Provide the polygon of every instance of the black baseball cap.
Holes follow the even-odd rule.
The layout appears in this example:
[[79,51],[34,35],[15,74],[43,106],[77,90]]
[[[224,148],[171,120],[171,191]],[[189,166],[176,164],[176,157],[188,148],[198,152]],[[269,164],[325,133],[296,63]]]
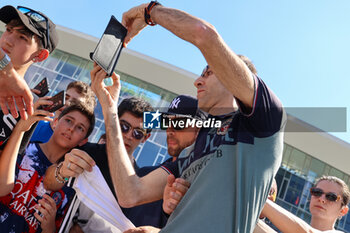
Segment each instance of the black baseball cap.
[[175,97],[170,104],[166,113],[164,114],[173,115],[181,115],[200,120],[205,120],[207,116],[206,115],[203,111],[198,108],[198,100],[195,98],[191,96],[187,95],[180,95],[176,97]]
[[[38,36],[42,41],[45,49],[49,50],[50,53],[55,49],[58,43],[58,35],[56,31],[56,26],[47,16],[40,12],[32,10],[29,8],[25,8],[31,10],[29,13],[38,13],[48,21],[37,21],[33,19],[32,14],[24,14],[19,10],[12,6],[8,5],[0,8],[0,20],[6,24],[8,24],[11,20],[16,18],[20,19],[27,29]],[[48,34],[49,39],[46,38]]]

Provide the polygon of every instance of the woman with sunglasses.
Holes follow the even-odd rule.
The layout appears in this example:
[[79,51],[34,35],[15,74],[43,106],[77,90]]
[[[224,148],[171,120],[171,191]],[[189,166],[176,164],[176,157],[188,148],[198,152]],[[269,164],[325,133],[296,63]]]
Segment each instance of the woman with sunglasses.
[[[310,189],[311,197],[310,203],[311,221],[310,225],[301,219],[269,200],[268,199],[262,212],[277,228],[283,232],[289,233],[308,232],[341,232],[334,229],[334,226],[337,220],[347,214],[350,195],[349,189],[343,180],[332,176],[323,176],[318,179],[315,186]],[[270,230],[258,231],[261,232],[274,232],[271,228]],[[258,226],[263,224],[260,221]]]

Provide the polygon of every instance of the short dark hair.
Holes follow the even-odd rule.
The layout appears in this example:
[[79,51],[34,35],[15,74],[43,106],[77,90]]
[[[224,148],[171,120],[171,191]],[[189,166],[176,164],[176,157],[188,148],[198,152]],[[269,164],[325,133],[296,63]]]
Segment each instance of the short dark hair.
[[315,187],[316,187],[319,182],[323,181],[327,181],[332,182],[337,184],[341,187],[342,191],[342,206],[345,206],[349,204],[350,198],[350,193],[349,188],[345,182],[341,179],[337,177],[331,176],[322,176],[316,180]]
[[86,134],[85,138],[88,138],[92,132],[94,128],[95,122],[95,116],[93,111],[87,107],[86,106],[85,104],[79,101],[73,101],[70,105],[64,108],[64,109],[61,113],[58,118],[59,120],[65,115],[71,112],[76,111],[80,112],[82,114],[87,117],[88,121],[89,121],[90,125]]
[[93,112],[93,110],[96,106],[97,102],[96,101],[95,95],[90,86],[90,85],[84,82],[80,81],[74,81],[70,83],[69,83],[66,89],[66,90],[74,88],[78,93],[82,95],[84,104],[87,106],[85,107],[91,108]]
[[252,73],[256,75],[257,75],[257,71],[254,65],[251,60],[247,57],[243,55],[239,54],[240,55],[237,55],[247,66]]
[[[134,97],[129,97],[131,98],[126,98],[119,104],[118,109],[118,117],[120,118],[125,112],[129,112],[138,118],[142,118],[143,116],[143,112],[148,111],[154,111],[154,110],[150,103],[140,98]],[[151,129],[147,129],[147,133],[151,132]]]

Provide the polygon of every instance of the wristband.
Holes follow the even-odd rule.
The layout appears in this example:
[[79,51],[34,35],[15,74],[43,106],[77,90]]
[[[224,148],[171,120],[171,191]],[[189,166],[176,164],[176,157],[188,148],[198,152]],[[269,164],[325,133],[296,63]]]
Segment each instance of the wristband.
[[62,184],[68,181],[68,178],[66,177],[62,177],[61,173],[60,175],[60,170],[63,165],[63,162],[60,162],[57,166],[55,172],[55,178],[58,183]]
[[5,53],[4,52],[4,56],[0,61],[0,70],[3,70],[11,61],[10,57]]
[[146,24],[150,25],[151,26],[155,26],[156,24],[156,23],[152,21],[150,14],[151,11],[153,7],[157,5],[162,5],[159,2],[155,1],[151,1],[147,7],[145,9],[144,16]]

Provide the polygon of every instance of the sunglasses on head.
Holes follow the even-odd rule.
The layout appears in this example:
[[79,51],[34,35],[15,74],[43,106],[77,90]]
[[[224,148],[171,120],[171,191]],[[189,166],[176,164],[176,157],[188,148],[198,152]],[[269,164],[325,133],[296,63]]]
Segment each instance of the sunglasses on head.
[[49,44],[49,22],[47,17],[36,11],[32,9],[26,7],[20,6],[18,6],[17,9],[18,10],[25,15],[35,22],[39,23],[45,21],[46,23],[46,48]]
[[134,128],[127,122],[123,120],[120,120],[120,125],[122,133],[128,133],[132,128],[132,137],[133,137],[138,140],[140,140],[145,136],[146,132],[138,128]]
[[338,195],[332,192],[325,193],[322,189],[314,187],[310,189],[310,191],[311,195],[316,197],[320,197],[324,194],[325,194],[325,198],[329,201],[333,202],[337,202],[341,198],[340,195]]

